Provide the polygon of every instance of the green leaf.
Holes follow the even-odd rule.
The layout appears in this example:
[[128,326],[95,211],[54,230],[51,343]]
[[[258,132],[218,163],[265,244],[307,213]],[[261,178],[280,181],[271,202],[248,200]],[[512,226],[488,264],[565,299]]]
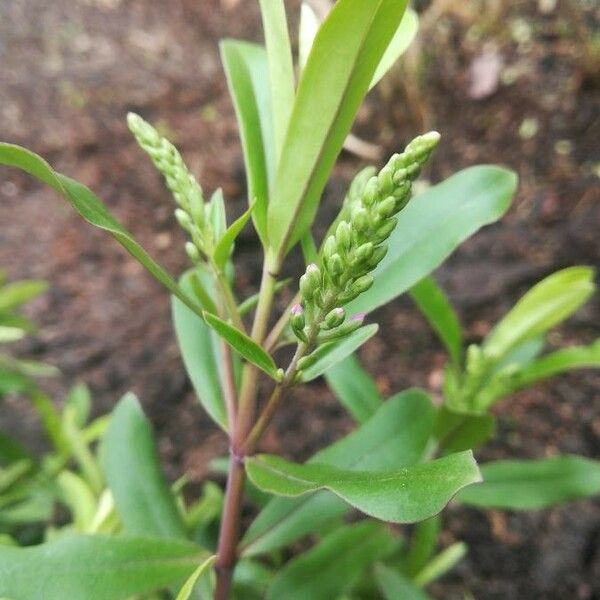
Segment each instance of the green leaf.
[[154,261],[123,226],[112,217],[100,200],[86,187],[71,179],[54,171],[47,162],[37,155],[21,147],[10,144],[0,143],[0,164],[19,168],[48,185],[64,197],[87,222],[110,233],[151,275],[192,310],[198,314],[202,314],[198,305],[185,295],[166,271]]
[[506,460],[486,464],[482,466],[483,483],[468,488],[462,491],[457,498],[462,503],[485,508],[520,510],[529,510],[540,509],[575,500],[600,495],[600,462],[576,456],[567,456],[531,461]]
[[511,349],[528,338],[539,336],[566,319],[588,300],[595,288],[593,281],[594,269],[587,267],[571,267],[554,273],[537,284],[526,293],[511,310],[494,328],[487,337],[483,345],[485,355],[499,359]]
[[411,600],[430,600],[429,596],[401,573],[379,563],[375,568],[375,579],[380,590],[386,600],[398,600],[402,599]]
[[496,420],[494,416],[489,414],[468,414],[454,411],[445,405],[439,408],[436,420],[435,435],[441,448],[448,453],[452,453],[480,447],[492,438],[496,429]]
[[267,210],[269,199],[269,189],[276,162],[271,101],[269,83],[269,70],[267,54],[263,46],[234,40],[223,40],[220,45],[222,59],[239,126],[248,182],[249,201],[255,202],[256,206],[253,212],[253,221],[262,243],[266,246],[267,236]]
[[245,463],[248,476],[259,489],[276,495],[293,497],[325,489],[332,492],[362,512],[380,520],[397,523],[412,523],[428,518],[440,512],[458,491],[469,484],[480,481],[479,471],[471,453],[468,451],[447,456],[425,464],[421,464],[390,472],[376,473],[365,471],[352,471],[318,463],[295,464],[276,456],[260,455],[246,459]]
[[414,578],[414,583],[419,586],[424,587],[443,576],[454,568],[466,555],[468,551],[467,545],[462,542],[457,542],[445,549],[432,559]]
[[285,7],[283,0],[259,0],[261,10],[269,67],[269,78],[276,157],[280,157],[295,98],[295,82],[291,48],[286,18]]
[[215,248],[213,257],[216,265],[219,269],[223,270],[233,250],[235,240],[244,228],[251,215],[255,205],[253,203],[244,214],[242,214],[224,233],[219,240]]
[[510,378],[508,385],[510,389],[508,393],[529,387],[540,381],[575,369],[588,368],[600,368],[600,339],[591,345],[572,347],[549,354],[527,364],[517,371],[514,376]]
[[[214,351],[211,330],[206,323],[176,298],[172,296],[172,316],[178,343],[185,367],[198,399],[211,418],[223,429],[227,431],[227,418],[224,400],[222,394],[219,377],[218,359]],[[192,292],[195,272],[188,272],[181,277],[180,284],[183,290],[188,294]]]
[[410,539],[410,547],[407,553],[405,561],[404,570],[408,575],[413,576],[420,571],[429,561],[433,555],[437,547],[441,529],[441,517],[438,515],[424,521],[419,522],[415,527]]
[[428,190],[408,204],[398,216],[398,224],[389,240],[389,252],[374,272],[375,281],[373,286],[348,306],[350,312],[370,312],[408,290],[439,266],[457,246],[483,226],[499,219],[509,207],[516,188],[517,178],[513,172],[497,166],[478,166],[463,170]]
[[198,546],[185,541],[145,538],[90,536],[71,536],[47,544],[26,548],[15,548],[0,546],[0,597],[28,600],[124,600],[135,594],[141,594],[164,588],[175,583],[188,576],[206,555]]
[[76,530],[81,533],[85,533],[93,522],[96,511],[96,499],[93,492],[87,483],[80,477],[71,471],[65,470],[58,475],[57,482],[61,490],[61,497],[71,512]]
[[173,496],[166,481],[160,466],[155,439],[150,425],[145,417],[137,399],[133,394],[126,394],[114,409],[102,449],[102,461],[108,485],[113,495],[117,511],[123,523],[125,531],[131,534],[170,538],[184,538],[186,534]]
[[411,297],[430,324],[440,337],[450,356],[454,365],[459,366],[461,362],[463,343],[462,329],[457,315],[448,298],[442,289],[432,277],[427,277],[411,288],[410,293]]
[[176,600],[189,600],[199,579],[203,576],[212,565],[217,557],[215,556],[211,556],[202,563],[187,580],[177,595]]
[[268,217],[269,242],[273,255],[271,259],[276,265],[309,228],[315,216],[320,196],[380,61],[400,22],[406,6],[406,0],[339,0],[319,30],[301,78],[275,181]]
[[207,323],[212,328],[235,350],[244,358],[262,370],[274,379],[278,381],[278,374],[276,365],[270,355],[259,345],[243,332],[216,316],[205,312],[204,316]]
[[383,403],[376,384],[372,377],[364,370],[357,357],[353,354],[336,364],[325,373],[325,377],[329,386],[334,392],[342,404],[359,423],[363,423],[373,416]]
[[[29,302],[39,296],[47,290],[48,285],[45,281],[33,280],[26,280],[24,281],[18,281],[0,288],[0,311],[9,311]],[[3,144],[0,144],[0,164],[4,164],[3,157]]]
[[9,343],[21,340],[26,336],[27,332],[21,328],[17,327],[0,326],[0,343]]
[[378,524],[366,521],[357,524],[340,528],[327,536],[314,548],[289,562],[276,576],[267,594],[267,600],[331,600],[353,587],[367,568],[388,550],[392,541],[388,532]]
[[300,379],[304,382],[308,382],[318,377],[349,356],[356,350],[377,333],[378,329],[377,323],[360,328],[338,342],[334,342],[326,343],[320,346],[314,351],[313,355],[318,357],[314,364],[302,371]]
[[370,89],[373,89],[379,82],[384,77],[410,45],[417,34],[419,22],[417,13],[408,7],[400,24],[378,65],[370,85]]
[[[386,401],[373,416],[357,430],[331,446],[320,451],[310,459],[309,464],[314,462],[336,466],[345,469],[376,472],[385,471],[415,464],[420,460],[424,453],[432,431],[435,412],[429,396],[421,390],[408,390]],[[243,554],[249,556],[273,551],[321,528],[329,522],[344,515],[349,510],[346,503],[330,493],[321,492],[293,499],[274,498],[252,523],[242,542]]]

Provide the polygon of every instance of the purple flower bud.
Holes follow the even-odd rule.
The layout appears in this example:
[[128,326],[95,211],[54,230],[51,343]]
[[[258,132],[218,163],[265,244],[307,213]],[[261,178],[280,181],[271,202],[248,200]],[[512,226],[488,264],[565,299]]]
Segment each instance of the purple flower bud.
[[353,315],[350,320],[352,321],[356,321],[361,323],[364,322],[365,319],[367,315],[367,313],[358,313],[354,315]]
[[297,303],[291,308],[291,314],[294,316],[301,315],[305,312],[301,304]]

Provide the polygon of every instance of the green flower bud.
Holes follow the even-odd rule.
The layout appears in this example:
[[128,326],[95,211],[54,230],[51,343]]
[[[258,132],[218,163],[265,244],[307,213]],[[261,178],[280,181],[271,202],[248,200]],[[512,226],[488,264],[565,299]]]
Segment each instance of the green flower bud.
[[397,211],[397,199],[393,196],[389,196],[377,205],[377,211],[380,216],[385,219],[394,215]]
[[321,342],[327,342],[339,339],[349,335],[361,327],[364,321],[365,314],[361,313],[352,317],[349,321],[332,330],[320,333],[317,339]]
[[201,256],[199,251],[197,247],[193,243],[188,241],[185,245],[185,250],[192,263],[196,264],[201,260]]
[[352,242],[352,234],[350,226],[346,221],[342,221],[338,224],[335,235],[338,248],[346,252],[350,247]]
[[393,179],[394,175],[394,170],[392,165],[392,161],[389,161],[387,165],[381,170],[377,176],[378,184],[379,196],[390,193],[394,187],[394,183]]
[[351,217],[351,225],[354,230],[361,234],[365,233],[368,229],[370,224],[368,211],[362,207],[358,207],[353,210]]
[[307,302],[318,300],[319,293],[322,283],[322,276],[320,270],[316,264],[309,264],[304,275],[300,279],[300,290],[303,297]]
[[364,206],[368,208],[374,204],[378,198],[379,191],[378,182],[377,176],[374,176],[367,182],[363,196],[362,201]]
[[300,358],[298,362],[298,370],[301,371],[306,369],[313,365],[317,361],[318,357],[314,353],[307,356]]
[[369,270],[373,270],[381,261],[386,256],[388,249],[388,245],[383,245],[375,248],[373,254],[369,260],[367,266]]
[[330,257],[337,252],[337,243],[334,235],[330,235],[327,239],[324,244],[323,249],[323,255],[326,260]]
[[374,245],[370,242],[366,242],[357,248],[354,254],[354,259],[352,262],[352,267],[360,266],[368,261],[372,256],[374,252]]
[[307,336],[304,332],[304,330],[306,323],[304,311],[303,307],[299,304],[295,304],[291,310],[291,318],[290,323],[293,331],[296,336],[302,341],[306,343],[308,342]]
[[190,218],[187,212],[179,208],[173,211],[177,221],[181,228],[187,232],[191,232],[193,226]]
[[350,289],[359,294],[361,294],[368,290],[373,284],[374,280],[373,276],[371,274],[367,274],[361,277],[360,277],[351,284]]
[[346,313],[344,309],[340,307],[338,307],[329,312],[321,325],[321,329],[328,330],[333,329],[339,326],[343,323],[345,319]]
[[379,228],[376,232],[374,242],[380,244],[388,238],[391,234],[396,226],[397,222],[397,218],[390,218],[385,221]]

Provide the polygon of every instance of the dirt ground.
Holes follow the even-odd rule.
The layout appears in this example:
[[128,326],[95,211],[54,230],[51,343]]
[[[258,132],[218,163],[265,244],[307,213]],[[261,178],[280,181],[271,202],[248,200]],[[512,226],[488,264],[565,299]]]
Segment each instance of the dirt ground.
[[[484,162],[508,164],[520,174],[519,197],[506,217],[465,243],[437,273],[459,310],[471,340],[478,340],[532,283],[560,267],[599,262],[600,88],[585,35],[600,24],[599,6],[594,2],[532,1],[466,3],[437,1],[416,3],[426,22],[423,37],[404,68],[392,75],[361,109],[356,132],[389,153],[426,128],[438,128],[444,140],[425,176],[434,183],[463,167]],[[217,41],[224,36],[260,40],[256,2],[224,0],[11,0],[0,2],[0,138],[27,146],[44,155],[59,170],[89,185],[156,258],[175,274],[187,265],[169,197],[151,166],[132,141],[123,120],[127,110],[135,110],[168,131],[208,191],[222,185],[231,215],[239,214],[245,204],[245,185],[237,129],[219,61]],[[59,397],[75,381],[85,380],[93,389],[97,413],[108,410],[129,388],[137,392],[160,434],[160,447],[171,478],[187,471],[195,482],[207,475],[206,460],[226,452],[226,442],[197,407],[180,361],[170,320],[168,295],[110,239],[82,223],[66,204],[24,176],[4,170],[0,172],[0,264],[11,276],[49,279],[52,289],[34,304],[30,313],[42,327],[38,336],[18,349],[25,356],[57,364],[64,376],[47,387]],[[568,507],[530,514],[487,514],[453,507],[446,512],[445,544],[461,538],[470,545],[469,557],[432,591],[437,598],[526,599],[600,599],[600,504],[584,502]],[[587,371],[560,378],[515,397],[498,408],[501,426],[498,438],[478,458],[539,457],[567,451],[600,459],[600,374]],[[444,355],[433,334],[408,300],[403,298],[372,316],[384,332],[360,354],[385,394],[418,384],[437,394]],[[294,394],[264,444],[271,451],[285,442],[285,453],[300,460],[351,427],[350,421],[321,381]],[[600,332],[599,295],[550,338],[555,347],[592,341]],[[238,247],[239,294],[244,297],[255,291],[260,270],[256,237],[245,231]],[[16,428],[37,445],[38,431],[21,402],[2,408],[0,426]],[[364,162],[344,153],[326,194],[331,213],[350,176]]]

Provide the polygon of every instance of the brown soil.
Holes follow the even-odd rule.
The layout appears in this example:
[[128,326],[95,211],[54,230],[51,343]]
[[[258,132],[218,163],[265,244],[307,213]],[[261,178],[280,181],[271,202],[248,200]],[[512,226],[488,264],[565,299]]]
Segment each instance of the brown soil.
[[[451,9],[436,16],[430,10],[419,69],[394,75],[369,99],[359,117],[357,132],[391,152],[427,126],[441,130],[444,141],[426,176],[434,182],[465,166],[483,162],[503,162],[519,172],[521,183],[517,200],[505,219],[466,242],[437,273],[457,306],[472,340],[478,340],[529,285],[560,267],[598,262],[600,98],[579,32],[598,27],[598,10],[590,1],[577,28],[561,2],[506,2],[506,13],[483,11],[484,17],[454,10],[462,3],[445,2]],[[254,2],[106,0],[0,2],[0,138],[32,147],[61,170],[91,186],[149,251],[175,274],[187,265],[169,199],[157,175],[133,143],[123,122],[126,111],[134,110],[168,129],[208,191],[222,185],[232,216],[244,208],[245,183],[236,126],[219,62],[217,40],[226,36],[259,39],[259,19]],[[3,170],[0,179],[0,264],[12,276],[49,279],[53,287],[30,311],[42,328],[38,337],[19,348],[23,355],[55,363],[65,376],[47,387],[59,396],[77,379],[92,385],[97,413],[108,410],[127,389],[137,391],[160,434],[161,450],[171,478],[187,471],[195,482],[207,475],[206,460],[226,452],[226,442],[196,405],[178,355],[170,322],[168,295],[106,235],[90,229],[64,204],[25,176]],[[453,508],[446,512],[445,544],[461,538],[470,545],[469,557],[433,590],[438,598],[463,598],[468,591],[479,599],[600,598],[600,506],[593,501],[531,514],[489,514]],[[510,399],[499,408],[501,428],[497,440],[480,453],[480,458],[539,457],[565,451],[600,458],[600,374],[584,372],[561,378]],[[364,349],[361,356],[386,394],[417,384],[437,393],[444,354],[431,331],[406,298],[374,314],[384,333]],[[300,459],[347,430],[352,423],[320,381],[294,394],[264,444],[271,451],[285,443],[285,453]],[[550,338],[555,346],[587,342],[598,336],[598,296]],[[260,268],[256,238],[246,231],[238,247],[240,296],[255,292]],[[503,64],[500,80],[484,98],[474,99],[469,75],[473,61],[485,53]],[[331,212],[352,173],[362,162],[345,154],[326,193]],[[37,429],[20,402],[3,409],[0,424],[21,429],[36,444]]]

